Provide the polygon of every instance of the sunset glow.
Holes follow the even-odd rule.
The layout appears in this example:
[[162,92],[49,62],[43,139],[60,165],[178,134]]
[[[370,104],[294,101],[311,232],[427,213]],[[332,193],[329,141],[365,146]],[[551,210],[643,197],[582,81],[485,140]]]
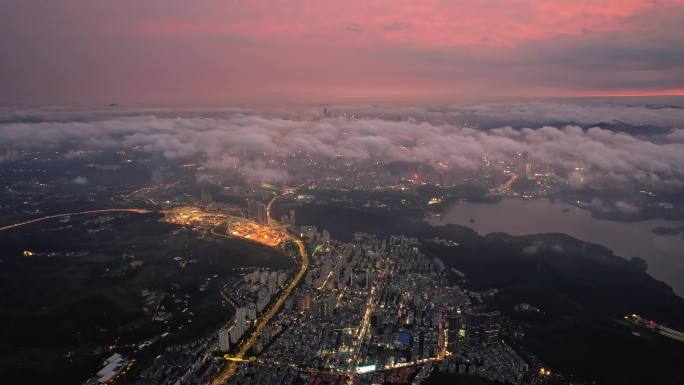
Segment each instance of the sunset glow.
[[393,101],[443,101],[491,98],[608,95],[678,95],[684,93],[683,61],[684,57],[684,2],[680,0],[570,1],[403,1],[271,1],[165,0],[101,2],[70,0],[48,2],[26,0],[0,4],[0,55],[3,61],[1,103],[106,103],[216,105],[228,103],[285,103]]

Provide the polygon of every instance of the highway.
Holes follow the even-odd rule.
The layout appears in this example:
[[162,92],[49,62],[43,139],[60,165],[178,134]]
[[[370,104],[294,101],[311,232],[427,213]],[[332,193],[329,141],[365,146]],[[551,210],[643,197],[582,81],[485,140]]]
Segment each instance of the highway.
[[[210,385],[221,385],[226,383],[235,375],[240,363],[244,361],[244,355],[251,349],[257,338],[269,322],[278,312],[304,276],[308,268],[309,260],[305,244],[298,238],[291,237],[285,240],[293,241],[297,245],[301,259],[298,272],[283,290],[279,294],[275,302],[261,314],[249,335],[243,339],[238,350],[234,356],[226,358],[227,362],[226,367],[210,381]],[[267,205],[267,213],[269,220],[272,220],[271,215],[271,209],[273,204],[282,194],[276,194]],[[285,193],[288,194],[293,192],[300,187],[306,185],[306,183]],[[212,228],[212,234],[218,235]]]
[[269,322],[278,312],[304,276],[308,268],[308,254],[304,244],[300,239],[292,238],[291,240],[297,245],[301,259],[299,270],[294,277],[282,291],[280,291],[279,296],[271,306],[260,315],[254,327],[246,338],[242,340],[238,350],[234,356],[227,360],[226,367],[209,383],[212,385],[220,385],[224,384],[234,376],[240,363],[244,359],[244,355],[250,350],[258,337]]
[[[244,361],[243,357],[252,347],[258,337],[265,327],[278,312],[304,276],[308,268],[309,261],[306,247],[302,241],[293,237],[287,238],[297,245],[301,260],[299,269],[293,278],[284,289],[280,291],[278,298],[273,302],[269,308],[262,313],[247,338],[244,338],[234,359],[227,359],[227,366],[210,383],[216,385],[223,384],[233,377],[240,362]],[[152,210],[131,208],[112,208],[110,209],[104,209],[58,214],[46,216],[0,227],[0,231],[3,231],[47,220],[71,216],[108,213],[125,212],[143,214],[152,212]],[[216,227],[212,227],[211,233],[218,236],[229,237],[215,231]],[[233,305],[236,305],[223,293],[221,293],[224,299]]]
[[656,323],[641,317],[633,313],[632,315],[624,317],[628,322],[664,336],[684,343],[684,332],[678,331]]
[[366,335],[370,326],[370,318],[375,310],[376,304],[376,298],[377,286],[373,285],[370,292],[367,303],[365,313],[357,333],[358,346],[355,347],[356,352],[352,355],[353,357],[353,365],[352,369],[355,370],[358,368],[358,364],[360,359],[360,355]]
[[0,227],[0,231],[3,231],[15,228],[42,221],[64,217],[82,215],[96,214],[118,212],[126,212],[142,214],[148,213],[152,212],[150,210],[142,209],[110,208],[112,209],[106,209],[85,211],[69,213],[58,214],[37,218],[30,220]]
[[[308,253],[305,244],[299,239],[290,236],[287,240],[291,240],[297,245],[301,260],[298,271],[283,290],[281,290],[276,300],[260,315],[254,327],[246,338],[242,340],[238,350],[234,358],[225,358],[228,362],[226,366],[211,382],[212,385],[217,385],[225,383],[232,378],[237,370],[239,363],[244,361],[243,357],[252,347],[256,340],[263,330],[271,320],[279,311],[306,273],[309,263]],[[47,220],[73,216],[122,212],[142,214],[153,212],[151,210],[132,208],[112,208],[108,209],[92,210],[76,212],[56,214],[42,217],[7,225],[0,227],[0,231],[4,231]],[[227,237],[227,236],[216,232],[214,226],[211,230],[211,234]],[[268,206],[270,215],[270,208],[272,204],[280,195],[276,195],[271,201]],[[236,305],[223,293],[221,293],[224,299],[233,305]]]

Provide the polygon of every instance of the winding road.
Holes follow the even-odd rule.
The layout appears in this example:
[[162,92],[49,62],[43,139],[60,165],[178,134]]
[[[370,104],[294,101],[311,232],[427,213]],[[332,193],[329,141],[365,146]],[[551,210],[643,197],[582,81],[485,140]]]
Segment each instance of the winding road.
[[[232,357],[228,357],[226,366],[214,377],[210,383],[212,385],[222,385],[226,383],[235,375],[240,363],[244,361],[244,356],[252,347],[258,337],[266,326],[271,320],[280,310],[287,299],[292,293],[306,273],[308,268],[309,260],[308,254],[304,242],[295,237],[290,237],[289,240],[296,244],[301,258],[299,269],[293,278],[284,289],[278,293],[278,298],[273,302],[269,308],[265,310],[257,320],[256,324],[247,337],[243,339],[236,354]],[[269,203],[267,212],[270,218],[272,204],[282,195],[278,193]]]
[[258,337],[269,322],[278,312],[304,276],[308,268],[308,254],[304,244],[300,239],[293,238],[292,240],[298,247],[300,256],[302,258],[298,272],[285,288],[280,292],[275,302],[265,311],[259,317],[255,326],[250,333],[248,337],[243,340],[233,359],[229,358],[226,367],[211,381],[211,385],[219,385],[224,384],[230,380],[235,374],[241,361],[244,361],[244,356],[252,347]]
[[[266,311],[264,311],[258,319],[256,324],[247,337],[241,343],[234,360],[229,360],[226,366],[211,382],[211,384],[223,384],[233,377],[238,367],[244,356],[252,347],[258,337],[266,326],[271,320],[280,310],[288,298],[304,276],[308,268],[309,260],[305,244],[299,239],[291,236],[289,240],[293,242],[297,245],[301,260],[298,271],[284,289],[280,291],[277,298]],[[122,212],[144,214],[152,212],[152,210],[132,208],[113,208],[107,209],[94,210],[57,214],[41,217],[0,227],[0,231],[4,231],[47,220],[73,216]],[[270,208],[273,203],[279,196],[278,194],[268,205],[270,215]]]

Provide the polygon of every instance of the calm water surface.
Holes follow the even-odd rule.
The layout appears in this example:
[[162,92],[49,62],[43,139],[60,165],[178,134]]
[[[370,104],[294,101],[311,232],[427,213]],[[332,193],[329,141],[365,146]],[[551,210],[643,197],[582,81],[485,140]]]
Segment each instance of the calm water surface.
[[637,222],[617,222],[592,218],[589,212],[571,205],[542,199],[531,200],[505,199],[498,203],[486,204],[460,202],[453,205],[439,218],[432,218],[427,221],[434,225],[452,223],[472,228],[482,234],[494,232],[504,232],[514,235],[522,235],[555,232],[564,233],[581,240],[602,245],[612,249],[615,254],[628,258],[635,256],[645,259],[649,266],[649,272],[652,276],[669,284],[677,294],[684,297],[684,240],[682,234],[675,236],[658,236],[651,231],[658,226],[675,227],[684,225],[684,221],[669,221],[661,219]]

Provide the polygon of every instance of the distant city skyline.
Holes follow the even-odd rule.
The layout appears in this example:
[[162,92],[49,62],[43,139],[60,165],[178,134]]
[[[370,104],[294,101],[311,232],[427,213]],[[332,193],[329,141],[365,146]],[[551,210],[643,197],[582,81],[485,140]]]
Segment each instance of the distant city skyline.
[[319,103],[402,102],[408,103],[611,95],[615,96],[684,95],[684,0],[565,1],[337,1],[315,2],[291,1],[188,1],[168,0],[97,2],[78,0],[50,1],[26,0],[0,3],[0,85],[0,104],[102,104],[194,106]]

